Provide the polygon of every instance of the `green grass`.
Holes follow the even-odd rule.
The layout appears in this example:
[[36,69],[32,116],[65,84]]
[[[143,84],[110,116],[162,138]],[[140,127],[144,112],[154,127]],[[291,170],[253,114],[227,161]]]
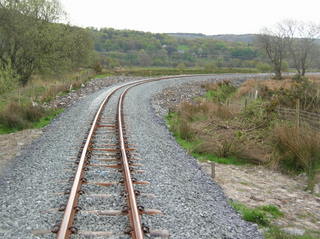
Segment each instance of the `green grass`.
[[94,78],[97,79],[103,78],[114,75],[110,72],[106,71],[106,73],[97,74]]
[[13,133],[19,131],[18,129],[13,128],[9,128],[5,127],[2,125],[0,125],[0,134],[6,134]]
[[320,232],[306,232],[305,235],[301,236],[290,235],[271,223],[273,219],[276,219],[285,215],[279,209],[279,208],[273,205],[269,205],[259,206],[254,208],[250,208],[243,204],[235,201],[231,201],[230,204],[237,212],[239,212],[244,220],[255,223],[262,227],[266,228],[264,235],[265,239],[316,239],[320,237]]
[[257,207],[257,209],[265,212],[272,216],[274,218],[282,217],[284,215],[283,212],[281,212],[277,206],[273,205],[263,205],[265,206],[261,206]]
[[49,114],[41,118],[40,119],[38,122],[33,123],[32,129],[33,128],[42,128],[46,126],[56,117],[64,111],[64,109],[57,109],[50,111]]
[[234,201],[230,202],[231,206],[238,212],[240,213],[244,220],[252,222],[257,224],[261,226],[269,226],[272,219],[275,219],[279,217],[283,216],[283,214],[276,206],[272,205],[267,205],[254,208],[250,208],[245,205],[238,202]]
[[192,153],[193,157],[197,158],[198,160],[211,161],[222,164],[232,165],[236,165],[240,166],[241,165],[246,165],[251,163],[248,160],[236,158],[237,157],[219,157],[215,155],[207,153]]
[[141,76],[163,76],[170,75],[191,74],[211,74],[234,73],[260,73],[254,68],[223,68],[207,69],[199,67],[182,68],[164,67],[130,67],[132,68],[127,68],[116,70],[105,70],[102,72],[108,75],[118,75]]

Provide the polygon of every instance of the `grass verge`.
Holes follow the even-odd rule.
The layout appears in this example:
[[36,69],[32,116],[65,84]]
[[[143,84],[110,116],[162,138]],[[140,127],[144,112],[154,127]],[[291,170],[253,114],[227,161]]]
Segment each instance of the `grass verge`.
[[191,74],[211,74],[234,73],[259,73],[258,69],[252,68],[223,68],[207,69],[198,67],[182,68],[159,67],[132,67],[130,68],[125,68],[113,70],[104,70],[103,73],[110,75],[119,75],[142,76],[159,76],[170,75]]
[[11,125],[5,124],[0,122],[0,134],[4,134],[13,133],[23,129],[32,128],[42,128],[49,124],[54,118],[64,111],[64,109],[54,109],[52,110],[48,110],[43,112],[39,118],[35,118],[32,122],[23,117],[25,116],[18,116],[18,121],[20,121],[14,124],[16,125]]

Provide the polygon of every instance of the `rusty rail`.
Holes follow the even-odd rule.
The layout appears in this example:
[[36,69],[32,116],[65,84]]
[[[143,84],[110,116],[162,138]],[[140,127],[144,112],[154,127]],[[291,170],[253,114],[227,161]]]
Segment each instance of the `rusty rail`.
[[144,83],[166,79],[190,77],[190,75],[181,75],[177,76],[163,77],[155,79],[149,79],[134,81],[129,83],[125,83],[119,86],[111,88],[108,92],[105,98],[101,104],[95,116],[80,157],[78,167],[74,178],[72,187],[69,196],[67,204],[65,208],[63,218],[57,233],[57,239],[68,239],[76,231],[73,227],[75,216],[78,210],[78,200],[81,193],[81,188],[84,178],[84,170],[86,166],[86,159],[93,136],[96,129],[103,110],[113,94],[120,89],[124,87],[129,86],[121,95],[119,99],[117,113],[118,123],[118,127],[121,150],[122,164],[124,177],[125,187],[128,195],[127,199],[128,203],[128,212],[132,231],[130,232],[133,239],[143,239],[144,237],[139,210],[136,203],[136,197],[131,177],[129,164],[128,162],[125,144],[123,127],[124,123],[122,110],[123,106],[123,99],[130,88]]
[[133,239],[144,239],[140,215],[139,212],[136,201],[136,196],[134,190],[128,161],[127,156],[125,143],[124,138],[123,126],[124,122],[123,117],[123,101],[124,97],[129,89],[141,83],[139,83],[127,88],[121,95],[118,104],[118,113],[117,111],[118,122],[119,138],[121,149],[121,154],[123,170],[123,176],[124,174],[126,193],[127,191],[128,210],[131,227],[132,228],[131,235]]

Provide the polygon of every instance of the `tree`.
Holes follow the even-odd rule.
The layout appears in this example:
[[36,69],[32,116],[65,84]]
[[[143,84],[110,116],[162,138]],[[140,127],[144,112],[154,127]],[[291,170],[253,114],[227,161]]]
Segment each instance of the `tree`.
[[19,1],[11,0],[0,0],[0,64],[4,67],[10,65],[17,74],[21,83],[26,84],[35,71],[43,73],[46,72],[55,72],[78,66],[85,63],[88,59],[92,48],[92,40],[87,30],[62,24],[56,23],[64,14],[58,0],[23,0]]
[[24,84],[30,79],[32,73],[39,67],[39,63],[43,63],[42,55],[46,55],[46,52],[42,52],[44,47],[50,47],[48,34],[50,26],[50,22],[57,21],[61,13],[58,2],[54,0],[50,1],[42,0],[24,0],[20,1],[8,0],[2,0],[0,7],[0,62],[3,66],[12,65],[13,68],[20,77],[20,81]]
[[316,43],[316,39],[320,37],[320,26],[313,23],[298,22],[292,20],[288,20],[279,24],[279,28],[286,36],[288,48],[288,52],[291,59],[292,59],[293,65],[297,71],[298,78],[305,75],[307,69],[315,59],[313,54],[317,49],[319,47]]
[[280,80],[282,77],[283,61],[285,57],[286,53],[287,43],[286,34],[284,34],[281,30],[280,32],[278,28],[276,31],[272,31],[268,28],[264,29],[262,34],[258,35],[257,42],[258,40],[258,45],[264,50],[271,63],[273,67],[273,70],[275,74],[275,78]]

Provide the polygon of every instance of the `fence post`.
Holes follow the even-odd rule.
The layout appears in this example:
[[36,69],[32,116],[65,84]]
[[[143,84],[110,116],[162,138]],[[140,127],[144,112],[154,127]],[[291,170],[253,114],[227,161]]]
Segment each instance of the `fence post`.
[[211,176],[213,180],[215,177],[215,162],[210,161],[211,169]]
[[245,97],[244,108],[246,111],[247,107],[248,101],[247,103],[248,99],[246,98]]
[[21,97],[20,86],[18,89],[18,102],[20,106],[21,104]]
[[299,129],[300,126],[300,99],[297,99],[296,104],[296,124]]

